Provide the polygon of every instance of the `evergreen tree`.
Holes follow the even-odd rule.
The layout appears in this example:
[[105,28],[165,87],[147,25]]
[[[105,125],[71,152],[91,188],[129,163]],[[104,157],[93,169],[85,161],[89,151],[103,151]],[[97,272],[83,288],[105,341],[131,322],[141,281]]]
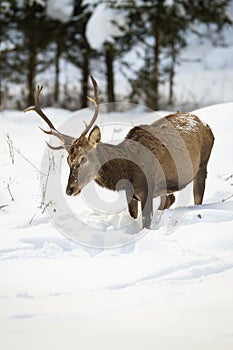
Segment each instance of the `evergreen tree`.
[[10,81],[18,83],[22,82],[23,74],[24,72],[22,68],[21,59],[21,49],[23,41],[23,35],[17,30],[17,26],[16,22],[15,15],[17,4],[16,0],[8,1],[1,3],[0,8],[0,16],[1,24],[0,29],[1,41],[2,45],[0,55],[0,70],[1,78],[0,76],[1,88],[1,104],[2,102],[3,94],[6,93],[7,86]]
[[[193,32],[201,38],[206,38],[214,43],[221,43],[221,33],[224,27],[232,23],[225,12],[230,0],[196,0],[191,2],[187,0],[123,0],[113,1],[103,0],[97,1],[73,0],[73,13],[65,21],[49,17],[47,11],[48,0],[6,0],[0,4],[1,25],[0,30],[2,44],[1,49],[1,83],[0,87],[1,93],[10,82],[18,83],[21,87],[26,87],[24,95],[28,96],[26,101],[22,101],[23,104],[32,104],[34,100],[34,92],[36,76],[52,65],[55,69],[54,90],[54,100],[58,105],[60,85],[59,80],[61,58],[74,64],[81,73],[81,97],[77,107],[87,107],[88,84],[91,71],[91,64],[98,62],[99,72],[104,66],[107,89],[107,97],[109,102],[115,102],[115,83],[116,61],[121,67],[131,74],[132,96],[155,110],[159,107],[159,89],[165,81],[169,80],[169,103],[172,104],[174,100],[174,81],[176,65],[180,63],[180,52],[187,44],[189,32]],[[103,3],[113,11],[112,27],[118,28],[98,51],[91,48],[86,36],[87,23],[99,3]],[[126,60],[130,51],[141,52],[140,62],[145,63],[131,73],[134,63]]]
[[104,62],[103,67],[105,75],[106,85],[106,97],[108,102],[115,102],[116,95],[115,82],[115,75],[116,67],[115,63],[118,62],[119,65],[125,65],[125,62],[123,60],[124,54],[129,52],[132,43],[131,36],[130,32],[128,31],[127,20],[127,11],[125,11],[125,8],[121,1],[116,1],[102,0],[97,2],[99,4],[106,15],[106,23],[102,25],[106,25],[106,31],[101,39],[102,43],[101,47],[98,48],[97,57],[98,59],[101,58],[101,62]]
[[87,107],[88,102],[87,98],[88,94],[88,89],[90,73],[90,61],[93,56],[94,52],[90,47],[86,35],[86,27],[89,19],[95,7],[95,5],[92,6],[83,0],[75,0],[74,13],[73,17],[69,24],[67,29],[66,44],[66,58],[71,62],[77,67],[78,67],[81,73],[81,94],[80,105],[79,107],[83,108]]
[[37,57],[45,50],[49,41],[48,29],[45,12],[45,7],[43,2],[31,1],[26,0],[22,1],[13,0],[9,2],[8,10],[4,13],[3,20],[3,29],[6,36],[10,41],[12,45],[12,49],[5,52],[3,63],[4,78],[19,83],[25,83],[27,90],[27,104],[32,104],[34,100],[35,78],[39,68],[41,63],[44,66],[46,62],[45,56],[40,62]]
[[[158,109],[159,105],[159,86],[165,79],[161,74],[165,72],[169,74],[170,88],[169,102],[173,102],[173,90],[175,70],[175,66],[179,61],[179,54],[181,49],[187,45],[187,35],[188,31],[192,30],[200,35],[205,35],[205,31],[201,32],[195,30],[195,25],[200,27],[200,23],[215,29],[215,33],[220,33],[224,26],[231,22],[226,13],[226,8],[229,1],[225,0],[198,0],[191,2],[187,0],[170,1],[164,0],[130,0],[117,2],[119,7],[127,12],[129,33],[135,46],[140,45],[144,48],[144,64],[141,69],[137,72],[137,78],[131,81],[133,89],[133,94],[137,94],[138,98],[142,98],[148,106],[154,109]],[[164,72],[164,62],[166,57],[170,57],[170,64]]]

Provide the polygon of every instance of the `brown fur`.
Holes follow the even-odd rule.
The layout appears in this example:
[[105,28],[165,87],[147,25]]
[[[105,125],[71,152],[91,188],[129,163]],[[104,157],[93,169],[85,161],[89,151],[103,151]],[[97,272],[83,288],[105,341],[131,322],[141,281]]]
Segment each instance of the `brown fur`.
[[[178,191],[194,180],[194,200],[196,205],[202,203],[207,173],[206,169],[214,141],[214,137],[209,126],[202,123],[197,116],[179,112],[165,117],[149,125],[136,126],[129,131],[124,141],[117,145],[104,144],[100,142],[100,132],[98,126],[92,130],[88,138],[84,138],[81,143],[76,141],[72,146],[73,151],[68,157],[68,162],[71,170],[67,188],[67,194],[78,194],[85,185],[93,179],[101,186],[114,191],[125,190],[127,198],[129,213],[135,219],[138,214],[138,201],[141,202],[142,211],[143,227],[150,227],[153,210],[152,199],[160,195],[161,199],[160,210],[170,207],[175,199],[173,192]],[[85,161],[81,159],[85,156]]]
[[46,134],[54,135],[61,141],[61,145],[57,147],[47,145],[54,150],[66,149],[68,153],[67,159],[70,169],[70,174],[66,191],[67,195],[78,195],[85,186],[93,179],[101,186],[117,191],[125,190],[128,203],[129,214],[135,219],[138,214],[138,200],[141,204],[143,227],[150,227],[153,210],[153,197],[161,196],[161,203],[159,209],[162,210],[171,206],[175,199],[173,193],[183,188],[193,180],[194,186],[194,204],[201,204],[203,199],[208,162],[214,142],[214,137],[208,125],[203,124],[197,116],[179,112],[165,117],[149,125],[136,126],[130,130],[123,142],[116,146],[102,143],[100,129],[96,126],[91,130],[97,118],[99,111],[98,84],[91,75],[94,92],[94,97],[88,99],[94,103],[94,114],[90,122],[78,138],[74,138],[68,135],[62,134],[57,130],[49,119],[40,108],[39,97],[42,87],[38,86],[35,98],[35,106],[27,108],[25,112],[33,110],[46,122],[50,129],[49,131],[43,130]]

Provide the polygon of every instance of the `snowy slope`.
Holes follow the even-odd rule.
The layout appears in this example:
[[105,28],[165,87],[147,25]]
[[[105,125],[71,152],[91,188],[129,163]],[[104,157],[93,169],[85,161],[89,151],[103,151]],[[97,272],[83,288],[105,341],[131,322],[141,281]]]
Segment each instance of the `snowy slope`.
[[[183,209],[174,206],[163,213],[160,229],[150,231],[132,244],[106,250],[83,247],[67,239],[52,226],[41,204],[40,177],[40,165],[45,146],[43,142],[44,136],[36,127],[41,122],[33,114],[14,111],[0,112],[0,147],[1,171],[0,175],[1,189],[0,206],[8,205],[0,210],[0,341],[2,349],[38,349],[120,349],[194,349],[231,350],[233,345],[233,298],[233,197],[226,199],[233,195],[233,159],[231,153],[233,146],[232,132],[233,128],[233,102],[194,111],[197,115],[212,127],[215,137],[215,143],[210,162],[204,205],[196,207],[191,203],[176,230],[168,234],[167,227],[173,217],[173,225]],[[46,112],[58,126],[72,116],[69,111],[48,108]],[[132,118],[128,111],[117,117],[128,123]],[[141,123],[141,115],[135,112],[133,121]],[[154,115],[148,115],[149,122]]]

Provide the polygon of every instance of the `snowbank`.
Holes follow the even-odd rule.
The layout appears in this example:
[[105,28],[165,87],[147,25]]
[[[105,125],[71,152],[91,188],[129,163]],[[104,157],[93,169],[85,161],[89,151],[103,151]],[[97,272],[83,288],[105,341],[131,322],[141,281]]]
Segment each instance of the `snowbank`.
[[[18,349],[22,350],[33,349],[105,349],[169,349],[231,350],[233,345],[232,323],[233,319],[233,303],[232,299],[233,285],[233,198],[229,198],[233,193],[233,159],[231,154],[233,147],[233,102],[194,111],[197,115],[211,126],[215,135],[215,144],[210,161],[206,192],[203,205],[196,207],[191,203],[181,224],[171,235],[166,234],[166,226],[169,218],[181,209],[174,206],[163,213],[163,226],[158,230],[149,232],[138,241],[120,248],[107,250],[88,249],[65,239],[50,223],[41,200],[39,181],[40,164],[44,147],[44,136],[36,127],[41,121],[32,113],[25,114],[17,111],[5,111],[0,113],[1,205],[7,205],[0,212],[1,233],[0,238],[0,323],[1,345],[4,350]],[[46,112],[58,127],[72,115],[67,111],[47,108]],[[126,112],[123,117],[127,122],[132,116]],[[140,115],[135,114],[135,121],[140,120]]]

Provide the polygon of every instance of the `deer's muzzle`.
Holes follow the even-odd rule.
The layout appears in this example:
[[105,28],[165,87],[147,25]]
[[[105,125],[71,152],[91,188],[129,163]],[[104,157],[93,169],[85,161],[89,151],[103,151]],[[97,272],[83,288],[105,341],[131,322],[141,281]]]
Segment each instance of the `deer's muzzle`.
[[66,194],[70,196],[74,196],[78,195],[81,191],[82,190],[74,187],[76,186],[69,185],[71,186],[67,186],[66,190]]

